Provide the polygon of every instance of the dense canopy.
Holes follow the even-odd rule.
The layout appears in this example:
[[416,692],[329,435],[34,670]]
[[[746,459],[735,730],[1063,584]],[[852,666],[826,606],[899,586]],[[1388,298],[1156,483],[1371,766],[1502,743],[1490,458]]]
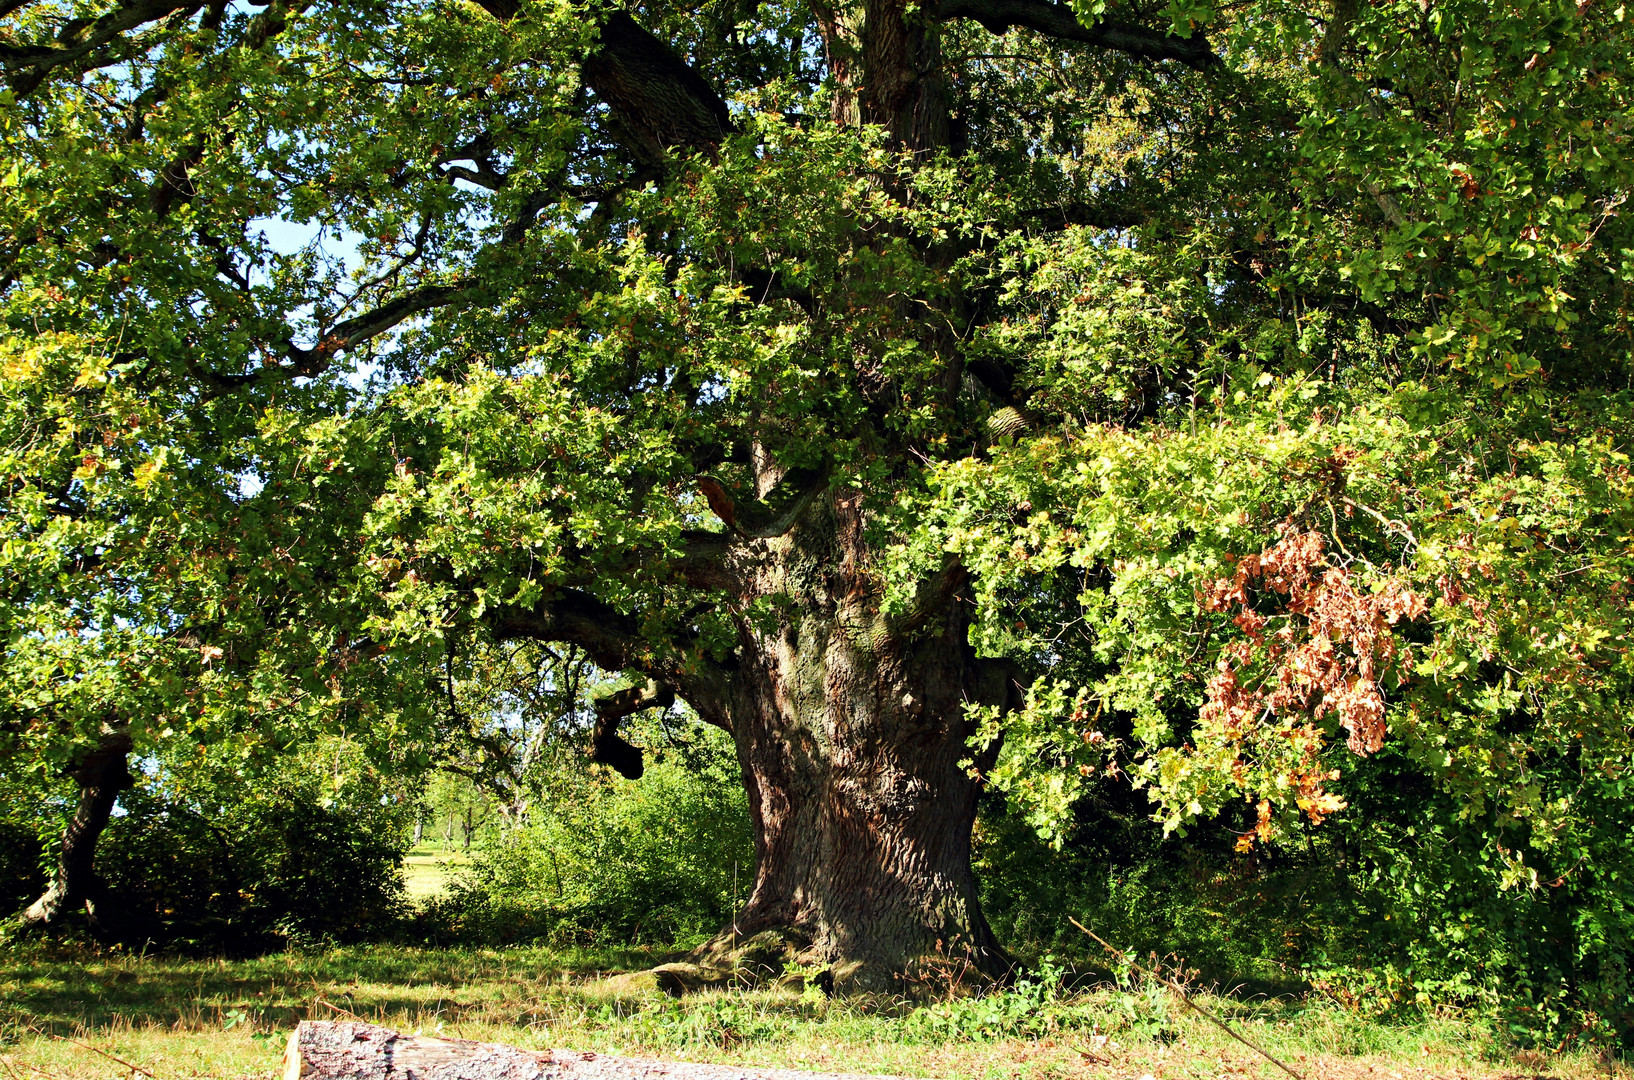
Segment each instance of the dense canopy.
[[[1083,791],[1133,781],[1171,829],[1226,811],[1244,850],[1346,811],[1353,772],[1387,747],[1493,838],[1502,886],[1542,889],[1616,873],[1629,757],[1634,237],[1625,212],[1634,173],[1634,34],[1613,0],[1423,0],[1333,4],[999,0],[654,0],[626,7],[559,0],[209,0],[0,0],[0,286],[5,769],[50,786],[68,765],[86,795],[68,836],[97,833],[129,758],[231,747],[249,768],[323,732],[351,734],[396,769],[436,761],[461,718],[451,689],[505,641],[571,644],[619,679],[597,697],[593,754],[631,777],[643,768],[620,720],[677,698],[734,738],[755,828],[757,875],[746,906],[704,961],[768,932],[831,967],[837,983],[878,988],[938,949],[958,951],[994,975],[1008,966],[977,905],[968,852],[979,785],[994,783],[1051,835]],[[67,841],[56,906],[80,901]]]

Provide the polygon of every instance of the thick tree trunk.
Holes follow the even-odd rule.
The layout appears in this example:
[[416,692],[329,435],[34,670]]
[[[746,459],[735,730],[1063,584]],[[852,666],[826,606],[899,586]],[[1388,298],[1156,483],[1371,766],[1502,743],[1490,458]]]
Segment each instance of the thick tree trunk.
[[[824,963],[834,989],[913,991],[916,981],[1004,975],[1010,966],[982,915],[969,856],[978,787],[971,768],[969,705],[1013,706],[1020,693],[1006,667],[976,659],[968,643],[967,607],[953,568],[924,587],[924,604],[904,618],[886,618],[864,529],[863,495],[808,478],[789,486],[768,445],[750,452],[753,498],[740,503],[716,476],[700,477],[700,492],[731,533],[689,570],[710,593],[731,595],[739,633],[734,658],[723,664],[654,659],[637,631],[594,598],[562,596],[543,618],[506,617],[501,634],[573,639],[605,667],[648,678],[599,703],[594,758],[633,778],[641,774],[641,752],[616,733],[622,718],[676,693],[734,737],[754,826],[757,862],[751,896],[733,921],[688,964],[657,970],[659,984],[676,991],[736,967],[777,966],[767,947],[781,941],[809,961]],[[901,148],[926,155],[959,147],[936,22],[907,0],[869,0],[836,6],[817,0],[814,9],[836,80],[835,119],[880,124]],[[585,82],[610,104],[636,161],[659,170],[674,147],[708,151],[731,125],[726,108],[672,53],[621,15],[603,27],[601,50],[585,63]],[[960,299],[919,319],[926,298],[903,297],[903,334],[917,333],[919,348],[942,359],[949,405],[964,391]],[[928,265],[946,270],[961,252],[950,242],[922,251]],[[893,390],[859,371],[859,389],[886,410]]]
[[413,1080],[418,1077],[469,1080],[843,1080],[886,1080],[834,1074],[621,1057],[567,1050],[528,1051],[499,1044],[404,1035],[369,1023],[302,1021],[291,1034],[284,1057],[283,1080]]
[[[734,942],[771,930],[792,930],[829,964],[835,987],[865,990],[907,990],[919,978],[942,981],[970,965],[985,976],[1001,976],[1009,965],[981,913],[969,855],[978,784],[961,764],[970,754],[960,692],[965,684],[952,678],[916,678],[876,665],[836,626],[827,635],[809,625],[810,652],[779,655],[763,674],[761,710],[740,716],[737,736],[755,833],[756,869],[751,895],[727,934]],[[820,703],[790,700],[808,694],[822,694]],[[954,652],[935,641],[927,651]]]
[[835,989],[912,992],[917,981],[1001,977],[1011,965],[982,916],[969,854],[978,790],[970,765],[968,704],[1010,704],[1016,691],[1006,668],[976,659],[968,643],[962,604],[950,596],[934,606],[935,617],[889,619],[880,613],[877,587],[866,572],[858,496],[843,492],[820,499],[789,535],[758,542],[743,571],[757,593],[778,596],[785,614],[775,627],[740,622],[740,666],[717,703],[700,694],[692,701],[706,717],[714,709],[735,738],[754,827],[757,865],[751,895],[734,920],[703,952],[721,956],[768,932],[784,936],[809,960],[825,963]]
[[109,820],[118,794],[133,784],[126,761],[133,744],[129,735],[121,730],[103,734],[96,748],[82,756],[70,774],[80,787],[78,806],[63,833],[56,870],[46,891],[23,913],[24,924],[43,928],[54,925],[83,905],[95,922],[106,921],[107,913],[97,911],[101,888],[93,866],[98,841]]

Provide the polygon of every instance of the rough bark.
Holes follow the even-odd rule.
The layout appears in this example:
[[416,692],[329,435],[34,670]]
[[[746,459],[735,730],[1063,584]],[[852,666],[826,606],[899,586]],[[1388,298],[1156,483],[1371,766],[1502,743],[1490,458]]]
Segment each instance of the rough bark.
[[714,89],[663,42],[640,26],[624,11],[614,11],[601,26],[599,47],[582,65],[585,83],[610,105],[619,129],[620,140],[644,167],[662,169],[670,147],[695,148],[715,145],[734,128],[726,105]]
[[93,868],[97,843],[110,818],[118,794],[134,783],[126,763],[134,743],[126,732],[117,729],[103,734],[95,748],[81,757],[69,773],[81,789],[76,810],[63,833],[57,866],[47,889],[23,914],[24,925],[47,927],[60,923],[65,917],[84,906],[94,923],[107,921],[107,911],[98,911],[102,888]]
[[725,684],[677,686],[700,713],[732,731],[748,796],[756,843],[756,872],[749,898],[730,926],[701,952],[700,960],[722,966],[742,961],[745,943],[753,942],[754,961],[776,969],[778,960],[763,957],[767,935],[780,936],[804,961],[825,963],[838,990],[912,991],[918,979],[942,981],[963,971],[1001,977],[1010,965],[982,917],[969,855],[978,786],[968,767],[969,703],[1011,705],[1017,690],[1006,668],[977,659],[968,643],[962,605],[951,595],[932,605],[929,618],[894,621],[880,613],[878,592],[868,573],[859,493],[839,490],[813,501],[800,523],[785,536],[747,541],[740,547],[738,574],[756,595],[779,597],[784,614],[775,627],[739,621],[739,663]]
[[629,1058],[558,1049],[533,1052],[498,1044],[405,1035],[367,1023],[302,1021],[291,1034],[284,1058],[283,1080],[559,1080],[841,1080],[887,1080],[837,1074]]
[[[616,737],[616,722],[637,709],[682,697],[705,719],[732,734],[748,799],[758,855],[751,891],[743,910],[691,962],[654,971],[647,981],[674,993],[730,979],[773,977],[792,960],[825,966],[824,986],[841,991],[913,992],[922,981],[940,984],[951,978],[1002,977],[1010,967],[982,915],[969,860],[979,783],[969,766],[970,704],[1013,707],[1022,695],[1010,666],[977,658],[969,643],[964,575],[956,563],[924,583],[914,604],[900,615],[885,615],[865,531],[862,493],[778,470],[767,455],[757,454],[758,483],[751,498],[715,500],[717,513],[737,519],[746,505],[784,506],[789,484],[799,491],[785,532],[770,536],[737,530],[723,552],[738,640],[733,655],[714,662],[697,651],[656,662],[633,619],[583,618],[581,598],[561,593],[527,612],[509,610],[494,616],[500,634],[569,640],[594,649],[599,664],[635,677],[599,702],[595,754],[629,776],[641,774],[640,749]],[[771,622],[745,613],[770,608],[780,614]]]

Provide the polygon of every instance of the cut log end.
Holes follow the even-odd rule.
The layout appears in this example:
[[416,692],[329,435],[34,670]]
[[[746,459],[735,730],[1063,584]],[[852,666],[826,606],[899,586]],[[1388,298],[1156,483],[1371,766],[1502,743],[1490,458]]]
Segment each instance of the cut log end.
[[891,1078],[638,1059],[564,1050],[528,1051],[499,1044],[405,1035],[377,1025],[358,1022],[302,1021],[291,1034],[284,1057],[283,1080],[896,1080]]

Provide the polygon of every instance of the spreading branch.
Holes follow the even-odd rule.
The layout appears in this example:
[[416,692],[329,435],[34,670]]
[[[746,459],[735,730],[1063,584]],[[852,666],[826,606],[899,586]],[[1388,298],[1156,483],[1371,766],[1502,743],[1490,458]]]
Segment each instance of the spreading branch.
[[725,102],[709,83],[674,52],[667,44],[643,28],[623,11],[614,11],[602,26],[598,48],[584,62],[582,71],[585,82],[612,110],[616,136],[642,165],[658,168],[665,163],[670,149],[699,150],[713,148],[735,128]]
[[974,19],[991,33],[1002,35],[1012,26],[1024,27],[1058,39],[1075,41],[1110,49],[1148,60],[1174,60],[1198,70],[1205,70],[1221,62],[1202,35],[1182,38],[1137,25],[1111,20],[1102,20],[1087,26],[1080,22],[1069,6],[1044,0],[944,0],[937,12],[937,17],[944,21],[959,18]]
[[698,485],[713,513],[740,537],[763,539],[787,534],[814,499],[827,487],[828,471],[822,468],[798,468],[787,472],[764,500],[736,499],[719,480],[707,475],[699,478]]
[[565,642],[580,646],[598,666],[613,672],[636,666],[636,659],[647,651],[648,644],[634,619],[595,597],[577,590],[560,589],[529,608],[511,606],[492,609],[490,621],[495,637],[501,640],[524,639]]
[[[17,100],[24,100],[58,70],[77,72],[120,64],[148,47],[148,41],[128,36],[140,28],[174,16],[185,21],[204,6],[194,0],[133,0],[94,20],[70,20],[53,43],[0,44],[0,70]],[[251,20],[241,45],[254,50],[282,31],[291,12],[304,6],[304,2],[292,5],[275,0],[266,10]],[[10,5],[11,10],[27,7],[27,3]]]

